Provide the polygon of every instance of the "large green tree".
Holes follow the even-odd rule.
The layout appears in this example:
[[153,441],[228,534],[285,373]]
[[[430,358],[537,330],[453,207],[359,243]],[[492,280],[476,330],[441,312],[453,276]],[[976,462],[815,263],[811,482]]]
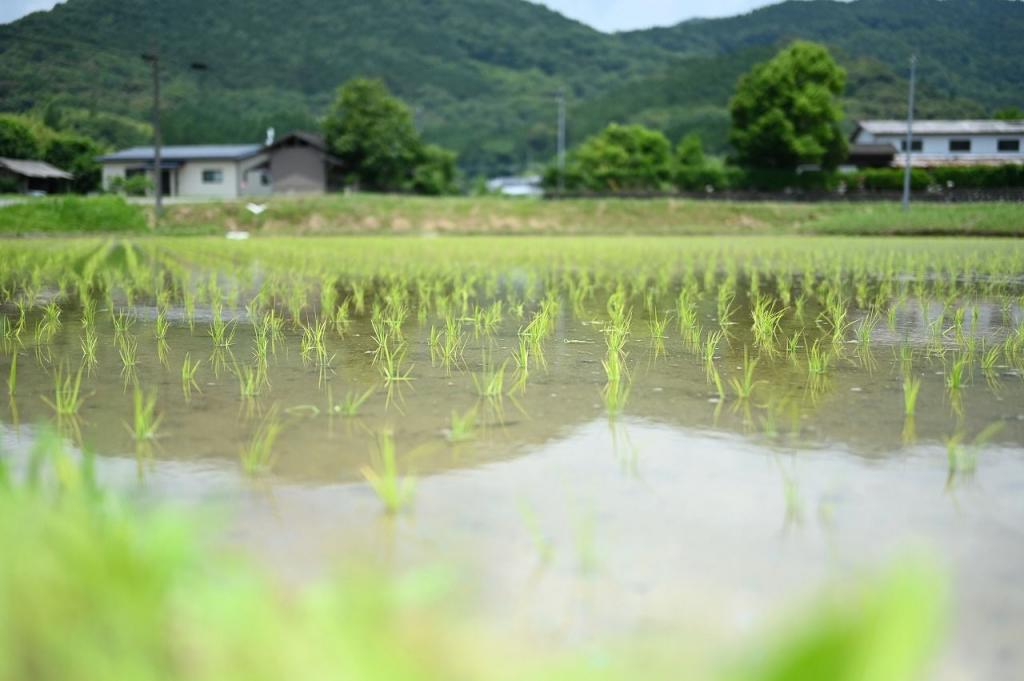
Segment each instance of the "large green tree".
[[41,154],[41,145],[35,133],[30,126],[15,116],[5,115],[0,115],[0,157],[19,159],[38,159]]
[[[598,134],[586,140],[572,152],[567,164],[565,185],[569,189],[581,189],[600,192],[643,191],[664,189],[670,184],[672,177],[672,155],[670,141],[659,131],[650,129],[640,125],[622,125],[613,123]],[[557,176],[549,172],[546,182],[550,184],[557,182]]]
[[846,140],[840,129],[843,112],[839,99],[845,87],[846,73],[833,59],[825,46],[813,42],[795,41],[768,61],[757,65],[739,81],[737,91],[729,105],[732,122],[730,137],[737,162],[744,166],[763,169],[793,170],[802,164],[815,164],[832,169],[843,160],[847,151]]
[[72,186],[73,190],[80,193],[85,193],[99,189],[101,178],[101,167],[97,159],[103,152],[103,148],[90,138],[72,133],[58,133],[53,136],[47,144],[44,156],[45,161],[74,175]]
[[339,90],[336,98],[324,122],[325,137],[330,148],[344,163],[348,182],[370,191],[399,191],[408,189],[414,174],[415,168],[423,153],[423,145],[415,128],[411,111],[402,101],[392,96],[381,80],[359,78],[348,81]]

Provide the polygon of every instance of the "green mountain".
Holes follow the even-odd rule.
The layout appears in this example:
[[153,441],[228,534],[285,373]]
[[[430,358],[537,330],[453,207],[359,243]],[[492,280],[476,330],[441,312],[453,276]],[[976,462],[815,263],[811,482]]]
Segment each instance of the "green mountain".
[[[85,131],[118,146],[146,139],[151,102],[151,74],[140,53],[158,51],[161,57],[165,140],[170,143],[259,141],[269,125],[280,130],[315,127],[340,82],[357,75],[379,76],[412,107],[426,139],[456,149],[468,174],[516,171],[553,155],[556,125],[555,93],[563,88],[569,101],[570,143],[614,120],[650,124],[676,137],[694,129],[702,133],[712,149],[723,150],[728,123],[726,104],[739,75],[794,37],[826,42],[850,73],[847,110],[852,115],[893,116],[903,115],[906,59],[912,48],[921,54],[921,112],[930,116],[986,115],[998,107],[1023,104],[1024,3],[1007,0],[860,0],[852,3],[791,1],[734,18],[685,22],[674,27],[608,35],[531,3],[518,0],[181,0],[70,0],[54,8],[0,27],[0,110],[37,112],[50,123]],[[208,65],[202,72],[189,67],[194,61]]]

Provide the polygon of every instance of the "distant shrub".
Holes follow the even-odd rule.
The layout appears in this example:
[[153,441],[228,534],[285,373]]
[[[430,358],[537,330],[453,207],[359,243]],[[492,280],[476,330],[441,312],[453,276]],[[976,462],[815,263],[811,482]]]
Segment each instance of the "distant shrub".
[[677,187],[683,191],[705,191],[709,189],[720,191],[735,187],[739,182],[743,172],[733,167],[705,165],[693,167],[681,167],[677,169],[675,179]]
[[46,198],[0,208],[0,233],[11,234],[50,232],[105,232],[144,231],[148,228],[144,213],[140,207],[129,204],[120,197],[112,196],[84,197],[68,196],[57,198]]
[[[899,191],[903,189],[904,175],[903,169],[895,168],[878,168],[876,169],[865,169],[854,174],[851,184],[858,188],[877,191]],[[933,183],[933,179],[928,172],[920,169],[913,169],[911,173],[911,189],[916,190],[925,190]]]
[[814,191],[833,191],[838,187],[841,179],[836,172],[812,171],[798,173],[781,170],[744,170],[739,180],[738,188],[761,191],[776,192],[783,192],[789,190]]
[[110,181],[109,190],[114,193],[123,194],[129,196],[145,196],[153,187],[153,183],[147,176],[140,174],[127,177],[115,177]]
[[1016,164],[997,166],[944,167],[931,169],[930,173],[938,185],[947,187],[951,185],[956,188],[1001,188],[1024,187],[1024,165]]

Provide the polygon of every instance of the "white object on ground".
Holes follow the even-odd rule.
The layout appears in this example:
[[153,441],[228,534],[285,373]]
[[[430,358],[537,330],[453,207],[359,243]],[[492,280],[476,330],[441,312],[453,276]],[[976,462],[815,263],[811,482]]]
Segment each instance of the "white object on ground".
[[246,205],[246,209],[255,215],[259,215],[267,209],[267,204],[258,204],[250,202]]
[[250,237],[250,233],[247,231],[239,231],[233,230],[227,232],[226,235],[227,239],[232,240],[245,240]]

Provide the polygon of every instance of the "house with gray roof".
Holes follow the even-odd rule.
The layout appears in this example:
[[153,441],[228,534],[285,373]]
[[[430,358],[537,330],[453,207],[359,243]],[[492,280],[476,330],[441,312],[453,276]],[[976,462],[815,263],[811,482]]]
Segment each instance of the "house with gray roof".
[[[285,193],[323,193],[329,189],[339,163],[328,151],[326,145],[318,135],[296,132],[265,144],[197,145],[162,146],[160,175],[164,195],[194,198],[222,198],[227,199]],[[103,187],[110,190],[121,180],[144,174],[153,183],[154,147],[133,147],[100,157]]]
[[[999,165],[1024,162],[1024,121],[984,120],[919,120],[913,122],[911,140],[911,166],[918,167],[973,165]],[[852,159],[857,156],[881,155],[879,150],[888,147],[892,152],[891,165],[901,167],[906,163],[907,122],[899,120],[864,120],[859,122],[851,136],[850,154]]]
[[16,188],[18,193],[42,192],[47,193],[57,193],[67,191],[73,175],[46,162],[35,160],[0,158],[0,176],[6,184]]

